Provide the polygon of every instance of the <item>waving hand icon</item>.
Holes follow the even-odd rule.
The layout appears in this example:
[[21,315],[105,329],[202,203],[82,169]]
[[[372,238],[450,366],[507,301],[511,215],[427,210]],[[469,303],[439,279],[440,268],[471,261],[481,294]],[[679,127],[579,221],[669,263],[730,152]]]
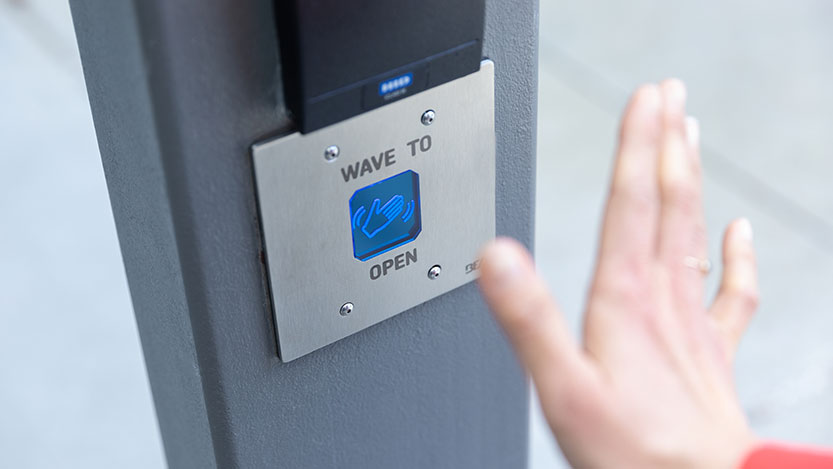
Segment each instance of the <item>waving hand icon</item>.
[[359,260],[364,261],[403,244],[413,241],[421,232],[421,214],[419,194],[419,176],[415,171],[408,170],[364,187],[355,191],[351,197],[349,203],[354,256]]
[[403,195],[393,195],[382,207],[380,199],[375,199],[372,204],[366,220],[362,227],[362,231],[367,237],[371,239],[391,223],[402,211],[405,205]]

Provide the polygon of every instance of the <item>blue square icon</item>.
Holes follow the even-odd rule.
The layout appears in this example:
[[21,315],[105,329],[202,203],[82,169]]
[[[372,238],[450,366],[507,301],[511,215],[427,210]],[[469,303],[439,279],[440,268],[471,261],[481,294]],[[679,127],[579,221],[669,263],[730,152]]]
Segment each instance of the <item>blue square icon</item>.
[[350,199],[349,204],[354,256],[361,261],[365,261],[397,247],[415,240],[421,231],[421,221],[419,187],[419,176],[416,172],[409,170],[356,190]]

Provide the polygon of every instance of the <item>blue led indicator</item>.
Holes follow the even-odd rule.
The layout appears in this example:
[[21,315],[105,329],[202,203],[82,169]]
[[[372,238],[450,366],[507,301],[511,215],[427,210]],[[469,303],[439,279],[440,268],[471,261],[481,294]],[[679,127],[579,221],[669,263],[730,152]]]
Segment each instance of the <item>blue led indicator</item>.
[[389,79],[383,81],[379,84],[378,95],[383,96],[406,87],[410,85],[413,81],[413,74],[409,72],[405,74]]
[[419,188],[419,177],[416,172],[409,170],[354,191],[349,203],[354,256],[358,259],[364,261],[412,241],[417,238],[421,230],[421,222]]

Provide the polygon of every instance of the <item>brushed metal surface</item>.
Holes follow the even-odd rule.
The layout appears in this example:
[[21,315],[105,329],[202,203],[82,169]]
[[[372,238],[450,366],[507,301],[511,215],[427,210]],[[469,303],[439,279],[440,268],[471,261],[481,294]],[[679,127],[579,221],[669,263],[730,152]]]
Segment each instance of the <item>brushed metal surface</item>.
[[[255,144],[252,148],[261,220],[265,244],[280,356],[283,361],[290,361],[422,303],[475,279],[478,271],[472,269],[479,248],[495,235],[495,180],[494,63],[485,59],[476,73],[306,135],[299,133]],[[418,173],[423,230],[415,240],[364,262],[353,257],[349,199],[357,189],[410,169]],[[394,148],[395,163],[346,182],[340,169]],[[371,266],[416,248],[418,261],[374,280],[370,276]],[[407,143],[429,135],[432,149],[422,153],[417,143],[415,157]],[[333,144],[339,147],[338,159],[327,161],[323,151]],[[421,117],[429,109],[436,111],[432,125],[423,125]],[[433,280],[427,274],[434,264],[442,267],[442,275]],[[349,315],[340,314],[340,308],[348,301],[355,306]]]

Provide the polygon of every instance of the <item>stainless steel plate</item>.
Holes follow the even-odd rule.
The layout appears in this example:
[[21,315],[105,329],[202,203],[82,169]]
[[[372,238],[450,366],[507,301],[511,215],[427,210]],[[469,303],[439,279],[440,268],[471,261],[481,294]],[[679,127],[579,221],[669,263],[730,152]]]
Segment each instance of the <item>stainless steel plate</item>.
[[[495,198],[494,64],[486,59],[478,72],[326,128],[304,135],[298,133],[254,145],[252,150],[281,360],[293,360],[471,281],[477,276],[477,252],[481,245],[495,236]],[[426,125],[422,116],[428,110],[434,111],[434,121]],[[407,192],[417,178],[418,196]],[[382,180],[387,180],[362,193],[356,192]],[[354,236],[361,245],[354,249]]]

